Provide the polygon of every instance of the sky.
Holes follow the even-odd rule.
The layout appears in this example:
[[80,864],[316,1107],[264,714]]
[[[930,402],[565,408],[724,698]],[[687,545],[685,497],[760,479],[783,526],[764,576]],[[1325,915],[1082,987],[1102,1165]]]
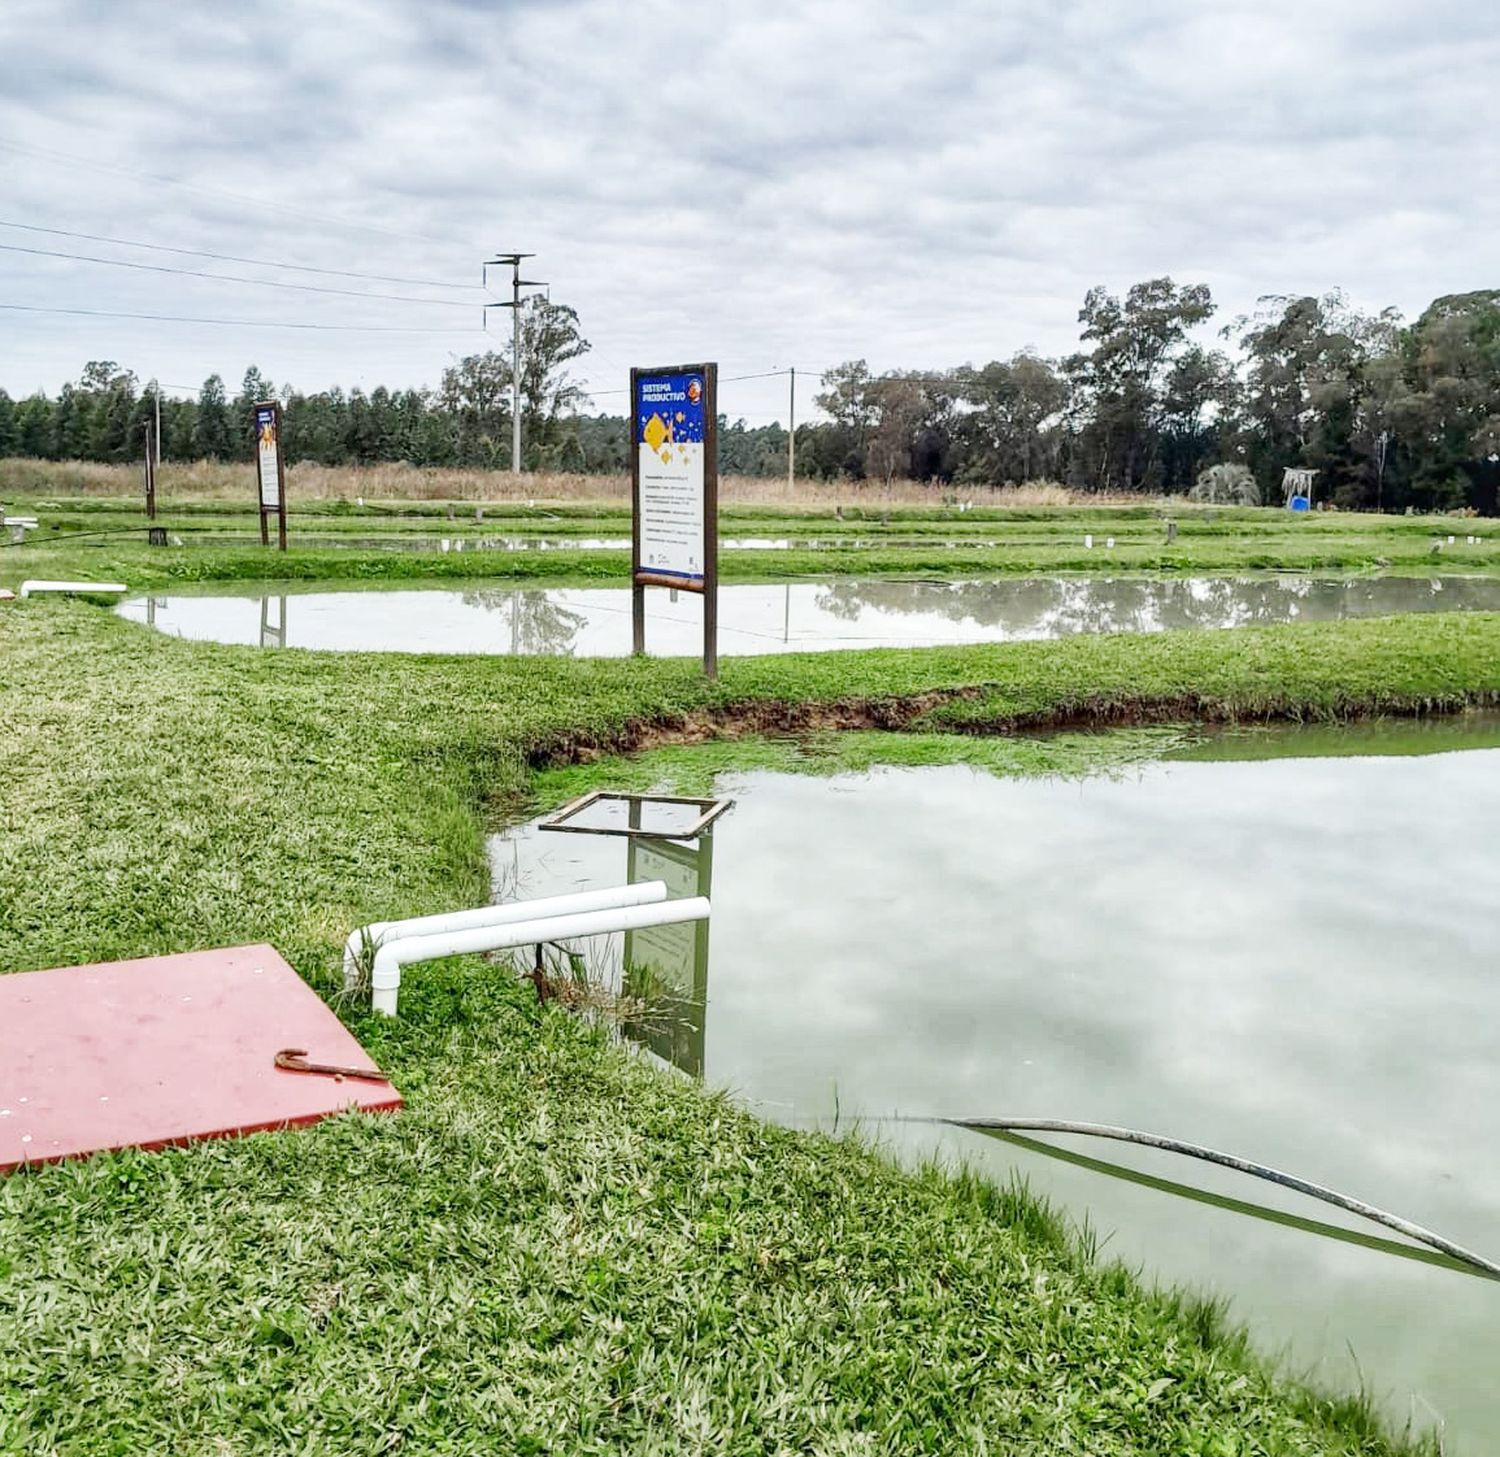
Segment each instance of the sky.
[[[53,392],[89,359],[110,358],[181,393],[218,371],[234,390],[247,364],[295,388],[430,385],[461,355],[508,344],[508,313],[482,310],[481,262],[499,251],[534,252],[526,271],[578,311],[593,349],[577,370],[599,410],[620,411],[629,365],[718,360],[721,411],[757,423],[786,418],[788,378],[735,378],[797,368],[798,419],[810,417],[818,372],[844,359],[866,358],[873,369],[934,368],[1074,348],[1083,293],[1161,275],[1212,286],[1218,329],[1267,295],[1344,289],[1357,304],[1415,315],[1433,296],[1500,284],[1500,15],[1471,0],[1131,0],[827,0],[730,5],[588,0],[264,0],[253,8],[111,0],[5,0],[0,9],[0,304],[89,314],[0,309],[0,389]],[[16,251],[47,250],[220,275],[219,280]],[[252,264],[159,251],[167,247],[260,260]]]

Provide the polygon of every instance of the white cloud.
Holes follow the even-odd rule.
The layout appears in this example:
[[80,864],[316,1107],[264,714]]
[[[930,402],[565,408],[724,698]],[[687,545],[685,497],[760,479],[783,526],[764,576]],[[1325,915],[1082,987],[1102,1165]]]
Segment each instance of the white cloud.
[[[1073,345],[1082,293],[1162,273],[1211,282],[1224,318],[1249,308],[1260,293],[1345,288],[1362,303],[1417,311],[1435,294],[1491,284],[1500,27],[1484,8],[1437,3],[994,4],[962,0],[937,10],[886,0],[723,8],[638,4],[268,3],[252,12],[13,0],[0,18],[0,139],[30,150],[0,149],[0,218],[191,247],[469,283],[487,249],[529,248],[556,296],[577,305],[595,345],[590,382],[614,390],[631,360],[684,355],[719,357],[726,374],[866,356],[878,367],[932,366]],[[115,357],[144,373],[186,383],[251,362],[300,385],[434,382],[450,354],[485,346],[468,312],[270,291],[0,252],[0,302],[240,318],[439,325],[454,335],[298,333],[0,313],[0,386],[53,389],[90,357]],[[727,410],[767,419],[785,407],[775,380],[724,391]],[[0,242],[173,261],[0,229]],[[93,169],[39,155],[50,149],[92,159]],[[174,177],[199,190],[145,182],[132,172]]]

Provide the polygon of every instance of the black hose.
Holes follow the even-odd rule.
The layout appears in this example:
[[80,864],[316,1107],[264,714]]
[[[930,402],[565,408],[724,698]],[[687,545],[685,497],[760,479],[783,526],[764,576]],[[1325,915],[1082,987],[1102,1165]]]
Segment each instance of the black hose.
[[1334,1206],[1391,1229],[1493,1277],[1500,1278],[1500,1265],[1419,1225],[1363,1201],[1277,1169],[1207,1147],[1138,1130],[1107,1125],[1066,1120],[1030,1118],[898,1118],[891,1121],[943,1124],[980,1132],[1006,1132],[1015,1131],[1072,1134],[1111,1139],[1185,1155],[1264,1179]]

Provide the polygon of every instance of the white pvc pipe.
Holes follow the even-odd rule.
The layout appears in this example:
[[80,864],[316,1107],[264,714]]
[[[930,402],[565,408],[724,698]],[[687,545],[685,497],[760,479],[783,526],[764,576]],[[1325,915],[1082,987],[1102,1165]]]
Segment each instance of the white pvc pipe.
[[667,885],[658,880],[531,900],[491,904],[473,909],[371,924],[351,932],[345,944],[343,964],[345,992],[355,991],[360,979],[359,956],[366,944],[379,948],[399,939],[468,930],[574,912],[585,912],[666,901]]
[[20,595],[23,599],[37,593],[102,594],[116,595],[127,593],[128,587],[123,583],[39,580],[26,580],[20,585]]
[[698,897],[557,916],[454,932],[404,938],[381,948],[377,953],[371,977],[373,1010],[393,1017],[396,1013],[402,966],[464,954],[476,954],[536,943],[708,919],[711,911],[708,898]]

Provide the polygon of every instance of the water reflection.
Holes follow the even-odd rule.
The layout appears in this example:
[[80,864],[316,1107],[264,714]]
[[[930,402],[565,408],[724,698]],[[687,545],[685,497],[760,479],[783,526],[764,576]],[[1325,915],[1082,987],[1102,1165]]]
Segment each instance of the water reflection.
[[1424,611],[1494,610],[1500,603],[1500,590],[1493,578],[1392,578],[1341,579],[1205,577],[1176,580],[1149,578],[1040,578],[1005,581],[961,580],[948,583],[869,581],[838,582],[824,589],[818,603],[823,611],[846,622],[861,623],[871,612],[934,613],[953,621],[1003,628],[1007,637],[1048,638],[1080,633],[1147,632],[1201,628],[1229,628],[1304,620],[1321,621]]
[[[1052,638],[1078,633],[1210,629],[1421,612],[1500,610],[1500,578],[1382,578],[1342,579],[1205,577],[1197,578],[878,579],[722,587],[720,597],[720,650],[725,656],[880,646],[924,646]],[[621,656],[630,652],[630,593],[622,588],[519,588],[490,581],[452,589],[294,591],[291,587],[128,599],[118,609],[123,615],[181,636],[217,641],[344,650]],[[656,593],[648,601],[647,645],[654,655],[696,655],[701,649],[702,605],[695,594]],[[255,620],[269,594],[279,600],[279,635],[264,640]]]
[[[566,948],[569,956],[580,960],[595,981],[603,982],[623,1013],[619,1026],[626,1037],[696,1080],[704,1077],[711,921],[707,920],[644,928]],[[663,881],[669,900],[713,896],[714,829],[689,838],[623,837],[616,834],[554,833],[532,824],[491,845],[492,879],[497,900],[619,884]],[[628,806],[628,826],[639,831],[641,804],[633,800]],[[550,888],[542,893],[534,889],[540,874]]]
[[[261,599],[259,646],[264,647],[286,647],[287,596],[282,595],[276,598],[265,597]],[[154,613],[150,619],[154,626]],[[272,608],[273,599],[277,606]]]
[[[756,773],[720,782],[739,807],[716,848],[713,976],[675,960],[684,1024],[655,1049],[771,1116],[800,1124],[870,1119],[870,1133],[900,1155],[954,1154],[1007,1178],[1013,1169],[1102,1232],[1109,1252],[1157,1277],[1226,1294],[1263,1344],[1340,1387],[1365,1383],[1394,1415],[1441,1413],[1450,1450],[1491,1450],[1500,1438],[1500,1394],[1493,1382],[1500,1286],[1460,1276],[1440,1258],[1396,1258],[1380,1231],[1274,1187],[1142,1149],[1112,1157],[886,1121],[887,1114],[1070,1117],[1140,1127],[1234,1151],[1367,1199],[1493,1256],[1500,1227],[1500,1178],[1491,1155],[1500,1133],[1500,981],[1494,977],[1500,844],[1485,829],[1500,811],[1500,718],[1474,715],[1424,726],[1400,741],[1401,725],[1358,725],[1334,745],[1323,731],[1282,730],[1234,740],[1235,759],[1157,763],[1123,777],[1060,781],[1002,779],[958,767],[824,779]],[[549,837],[524,827],[497,839],[492,853],[531,895],[618,882],[621,851],[587,836]]]
[[463,604],[505,617],[509,622],[508,649],[509,655],[569,655],[587,619],[584,614],[570,609],[543,592],[526,592],[496,588],[475,588],[459,593]]
[[[622,1024],[625,1035],[694,1078],[704,1077],[710,924],[709,920],[630,931],[623,936],[622,991],[641,1010]],[[662,880],[671,899],[712,896],[713,832],[708,832],[691,841],[629,840],[627,852],[627,883]]]

